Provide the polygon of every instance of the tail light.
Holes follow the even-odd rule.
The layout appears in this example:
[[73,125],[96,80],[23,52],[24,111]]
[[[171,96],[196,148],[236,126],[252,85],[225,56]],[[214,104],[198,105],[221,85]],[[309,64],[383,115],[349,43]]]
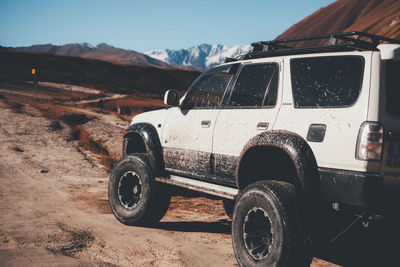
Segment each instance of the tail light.
[[357,141],[356,152],[356,158],[360,160],[380,160],[381,158],[384,138],[383,137],[384,134],[383,127],[381,124],[374,122],[364,122],[360,127]]

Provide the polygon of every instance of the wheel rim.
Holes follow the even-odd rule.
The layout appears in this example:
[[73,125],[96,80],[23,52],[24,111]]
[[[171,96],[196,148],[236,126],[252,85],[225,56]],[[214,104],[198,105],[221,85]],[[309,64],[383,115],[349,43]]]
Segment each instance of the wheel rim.
[[261,208],[257,207],[252,209],[247,213],[243,226],[243,239],[248,253],[255,261],[260,261],[266,258],[271,250],[273,242],[273,230],[271,226],[271,222],[265,210]]
[[128,171],[123,174],[119,182],[118,187],[118,196],[121,204],[127,209],[134,209],[139,204],[142,197],[142,182],[140,178],[136,173],[132,171]]

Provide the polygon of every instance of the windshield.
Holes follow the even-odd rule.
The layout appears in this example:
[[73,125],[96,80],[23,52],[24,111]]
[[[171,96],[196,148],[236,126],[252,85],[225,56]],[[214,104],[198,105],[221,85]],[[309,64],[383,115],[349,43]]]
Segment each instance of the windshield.
[[236,72],[239,66],[237,63],[232,65],[227,65],[216,67],[207,71],[200,76],[193,84],[186,95],[184,101],[183,105],[183,109],[202,108],[215,108],[221,104],[222,99],[231,79]]

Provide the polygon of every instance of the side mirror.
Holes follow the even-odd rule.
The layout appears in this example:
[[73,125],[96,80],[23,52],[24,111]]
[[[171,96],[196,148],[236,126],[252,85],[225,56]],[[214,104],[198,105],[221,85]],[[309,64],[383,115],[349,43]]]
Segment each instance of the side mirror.
[[179,106],[179,93],[175,90],[168,90],[165,92],[164,99],[164,103],[169,106]]

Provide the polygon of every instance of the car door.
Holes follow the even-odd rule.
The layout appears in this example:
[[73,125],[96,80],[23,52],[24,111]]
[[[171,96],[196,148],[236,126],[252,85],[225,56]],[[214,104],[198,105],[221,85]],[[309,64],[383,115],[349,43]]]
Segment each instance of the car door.
[[169,109],[163,132],[162,143],[166,170],[171,173],[195,178],[206,179],[211,173],[210,162],[211,158],[213,133],[217,117],[220,111],[220,106],[226,90],[231,81],[234,74],[234,70],[230,64],[225,66],[217,67],[206,72],[199,77],[188,91],[182,102],[180,107],[175,107]]
[[244,64],[241,69],[236,82],[229,98],[220,113],[217,120],[214,132],[213,145],[213,153],[215,164],[215,175],[221,179],[234,185],[235,183],[234,177],[238,158],[243,148],[250,139],[264,131],[272,129],[278,112],[280,98],[279,94],[281,85],[280,64],[280,60],[272,60],[269,62]]

